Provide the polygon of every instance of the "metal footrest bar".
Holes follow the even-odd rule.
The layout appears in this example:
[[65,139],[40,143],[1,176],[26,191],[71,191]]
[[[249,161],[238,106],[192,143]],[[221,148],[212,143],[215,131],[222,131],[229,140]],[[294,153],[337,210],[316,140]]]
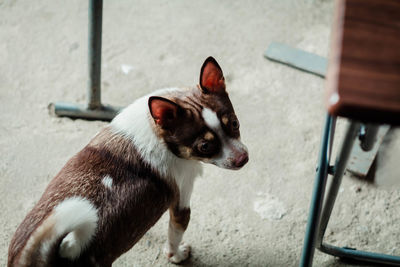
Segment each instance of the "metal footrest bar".
[[328,244],[323,243],[320,249],[322,252],[341,258],[346,259],[344,258],[351,259],[366,262],[381,264],[396,266],[400,266],[400,257],[396,256],[389,255],[363,251],[350,248],[333,246]]

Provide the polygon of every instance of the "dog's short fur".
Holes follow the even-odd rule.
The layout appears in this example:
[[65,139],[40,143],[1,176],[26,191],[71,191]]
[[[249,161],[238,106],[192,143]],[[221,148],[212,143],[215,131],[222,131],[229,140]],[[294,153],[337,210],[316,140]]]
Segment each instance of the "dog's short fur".
[[169,208],[170,220],[165,254],[171,262],[178,263],[186,259],[190,251],[190,247],[181,241],[190,219],[190,200],[194,179],[202,171],[200,162],[211,163],[224,168],[238,169],[248,162],[248,153],[246,148],[240,141],[239,124],[225,88],[225,83],[221,68],[211,56],[203,64],[200,76],[200,83],[197,87],[184,89],[172,88],[158,91],[139,99],[125,109],[83,149],[79,153],[72,157],[51,182],[37,204],[17,229],[9,247],[8,266],[110,266],[120,255],[129,250],[160,217]]

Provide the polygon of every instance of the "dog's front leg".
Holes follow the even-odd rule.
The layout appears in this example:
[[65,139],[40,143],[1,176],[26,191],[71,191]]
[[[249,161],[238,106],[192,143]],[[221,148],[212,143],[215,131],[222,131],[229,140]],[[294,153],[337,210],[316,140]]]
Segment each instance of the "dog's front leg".
[[183,235],[188,225],[190,218],[190,208],[187,207],[183,208],[177,205],[170,208],[170,217],[168,233],[168,241],[165,248],[165,253],[169,260],[174,263],[179,263],[187,259],[189,255],[190,251],[190,246],[182,241]]
[[181,188],[179,202],[172,205],[169,210],[170,218],[168,232],[168,240],[164,251],[169,261],[175,263],[179,263],[185,260],[189,257],[190,251],[190,246],[182,241],[183,235],[189,223],[190,217],[190,198],[193,186],[192,181],[186,181],[187,183]]

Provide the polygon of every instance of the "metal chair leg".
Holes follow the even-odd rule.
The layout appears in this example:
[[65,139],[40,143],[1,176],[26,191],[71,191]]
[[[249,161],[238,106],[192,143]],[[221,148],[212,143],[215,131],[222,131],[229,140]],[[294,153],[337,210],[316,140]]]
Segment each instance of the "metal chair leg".
[[[348,129],[335,165],[335,171],[324,205],[322,213],[317,241],[317,246],[322,252],[342,258],[346,258],[365,262],[369,262],[381,264],[400,266],[400,257],[389,255],[369,252],[357,250],[353,248],[332,246],[323,242],[323,238],[340,186],[351,150],[354,142],[357,138],[361,127],[360,123],[352,122]],[[372,143],[377,127],[370,128],[371,131],[367,133],[369,141],[366,142]],[[366,141],[365,140],[361,140],[361,144]],[[369,144],[365,148],[373,146]]]
[[89,54],[89,65],[88,70],[89,74],[88,87],[88,101],[87,105],[81,105],[58,102],[50,105],[51,112],[52,112],[58,116],[63,116],[75,118],[80,118],[92,120],[102,120],[109,121],[113,119],[122,108],[101,104],[101,50],[102,28],[102,16],[103,0],[90,0],[89,7],[89,39],[88,37],[89,44],[88,48]]
[[315,181],[310,208],[310,212],[309,214],[302,254],[300,264],[301,267],[312,266],[313,257],[314,255],[315,247],[323,200],[325,187],[328,174],[332,143],[334,135],[336,118],[326,114],[325,124],[322,137],[317,170]]
[[360,124],[356,122],[351,122],[347,129],[340,151],[337,157],[336,163],[334,167],[333,176],[324,204],[318,232],[317,241],[317,248],[321,247],[323,237],[336,199],[340,186],[353,145],[353,144],[357,137],[360,129]]
[[366,125],[361,127],[360,138],[360,144],[361,148],[365,151],[369,151],[373,148],[376,141],[377,134],[379,130],[379,125],[373,124],[368,124]]
[[[354,142],[357,138],[361,128],[360,122],[351,122],[348,128],[345,136],[334,168],[329,167],[329,156],[327,160],[321,156],[325,149],[331,146],[333,139],[333,132],[330,139],[326,134],[329,123],[327,119],[323,137],[319,161],[319,167],[328,168],[328,172],[322,174],[317,171],[316,181],[312,199],[309,218],[300,266],[312,266],[313,254],[316,248],[323,252],[334,256],[368,262],[390,265],[400,266],[400,257],[376,253],[361,251],[352,248],[344,247],[338,247],[323,243],[323,239],[340,186],[351,151]],[[333,174],[333,178],[328,190],[328,192],[321,211],[324,194],[328,173]],[[368,134],[373,135],[375,131],[373,130]],[[331,144],[328,144],[328,139]],[[373,140],[372,136],[370,139]]]

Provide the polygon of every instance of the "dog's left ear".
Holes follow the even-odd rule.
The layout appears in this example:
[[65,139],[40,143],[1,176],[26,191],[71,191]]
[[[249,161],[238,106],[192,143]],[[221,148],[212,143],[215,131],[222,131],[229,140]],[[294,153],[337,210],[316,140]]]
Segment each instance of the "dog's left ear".
[[210,93],[221,93],[225,92],[225,81],[222,70],[216,60],[212,57],[208,57],[203,64],[201,69],[200,76],[200,87],[203,93],[207,94]]
[[182,112],[182,108],[175,103],[165,98],[160,97],[156,96],[149,97],[148,103],[151,115],[157,125],[159,125],[164,129],[171,129],[176,123],[178,116]]

